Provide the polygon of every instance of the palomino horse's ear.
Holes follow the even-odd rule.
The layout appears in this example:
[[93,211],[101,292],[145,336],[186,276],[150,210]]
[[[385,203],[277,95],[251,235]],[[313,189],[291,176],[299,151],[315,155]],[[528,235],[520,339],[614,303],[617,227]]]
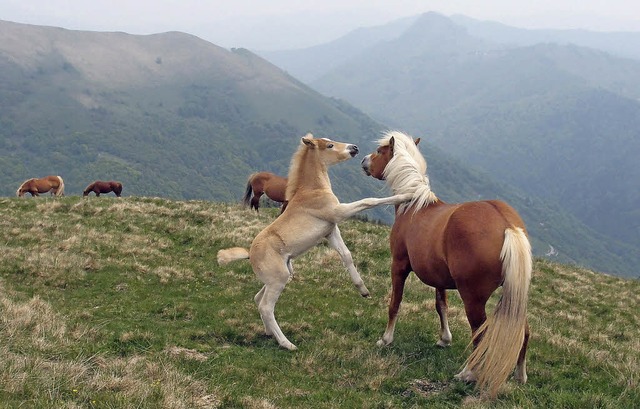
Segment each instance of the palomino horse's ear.
[[311,148],[315,148],[316,146],[316,144],[313,137],[309,132],[307,135],[301,138],[301,141],[306,145]]
[[414,141],[415,145],[418,145],[421,140],[421,138],[416,138]]
[[389,141],[389,145],[388,145],[390,149],[391,154],[393,155],[395,143],[395,137],[392,136]]

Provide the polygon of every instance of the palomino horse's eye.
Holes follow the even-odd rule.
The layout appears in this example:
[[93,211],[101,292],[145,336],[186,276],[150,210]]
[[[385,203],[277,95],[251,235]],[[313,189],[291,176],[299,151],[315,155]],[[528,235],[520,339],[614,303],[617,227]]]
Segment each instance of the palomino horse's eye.
[[334,145],[332,144],[327,144],[327,148],[329,149],[333,148]]

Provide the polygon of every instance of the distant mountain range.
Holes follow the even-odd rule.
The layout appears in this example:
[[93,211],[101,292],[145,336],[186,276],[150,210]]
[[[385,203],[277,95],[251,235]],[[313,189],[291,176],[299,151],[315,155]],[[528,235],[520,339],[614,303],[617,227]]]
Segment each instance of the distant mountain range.
[[640,55],[640,33],[598,33],[569,30],[523,30],[487,22],[480,22],[460,16],[450,18],[434,13],[428,13],[413,19],[400,21],[391,26],[372,28],[369,36],[364,28],[357,31],[357,37],[368,41],[353,42],[355,32],[322,47],[264,55],[300,79],[308,72],[302,65],[313,51],[322,50],[325,62],[314,60],[313,77],[307,77],[310,85],[324,94],[346,100],[380,121],[422,137],[465,163],[484,170],[493,178],[510,184],[531,195],[560,205],[584,223],[604,235],[606,244],[624,242],[626,258],[640,253],[640,164],[636,158],[640,156],[640,61],[628,57]]
[[[145,36],[74,31],[0,21],[0,148],[0,195],[13,196],[18,185],[29,177],[59,174],[65,178],[67,194],[79,194],[86,185],[96,179],[121,179],[125,195],[228,201],[239,201],[249,174],[262,169],[286,175],[291,155],[306,132],[359,144],[363,153],[371,150],[381,131],[399,123],[375,121],[344,100],[328,98],[286,72],[245,49],[226,50],[191,35],[176,32]],[[559,261],[579,263],[601,271],[637,277],[634,267],[640,262],[634,248],[620,244],[593,230],[551,200],[542,199],[522,188],[512,188],[504,176],[492,178],[466,158],[462,162],[435,146],[440,142],[433,132],[420,144],[428,159],[434,190],[445,201],[460,201],[481,198],[502,198],[513,204],[526,218],[537,254],[543,255],[554,247]],[[356,159],[330,170],[334,189],[343,201],[388,194],[382,183],[363,176]],[[393,218],[389,208],[366,214],[388,222]],[[419,49],[416,42],[405,50]],[[474,40],[481,46],[485,40]],[[389,118],[396,116],[390,109]]]

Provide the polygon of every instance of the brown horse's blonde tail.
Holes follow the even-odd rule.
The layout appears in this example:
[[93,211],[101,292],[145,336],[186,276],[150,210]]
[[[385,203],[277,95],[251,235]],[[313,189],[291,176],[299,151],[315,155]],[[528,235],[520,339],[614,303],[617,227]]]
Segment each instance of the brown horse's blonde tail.
[[242,201],[244,205],[245,206],[249,206],[252,193],[253,193],[253,189],[251,184],[253,177],[257,174],[255,173],[254,173],[249,176],[246,186],[245,193]]
[[249,252],[246,248],[236,247],[224,249],[218,251],[217,256],[217,261],[219,265],[225,265],[232,261],[244,259],[249,259]]
[[474,334],[474,339],[482,337],[480,341],[466,362],[466,368],[473,372],[477,380],[477,387],[484,393],[488,393],[490,398],[494,398],[497,394],[500,387],[507,379],[512,372],[517,362],[520,351],[523,346],[526,322],[528,294],[532,271],[532,257],[530,243],[523,229],[518,227],[513,227],[505,229],[505,237],[500,256],[503,267],[503,292],[494,312],[493,316],[489,317]]
[[61,176],[57,176],[57,177],[59,180],[59,186],[55,194],[57,196],[63,196],[64,194],[64,189],[65,187],[64,182]]

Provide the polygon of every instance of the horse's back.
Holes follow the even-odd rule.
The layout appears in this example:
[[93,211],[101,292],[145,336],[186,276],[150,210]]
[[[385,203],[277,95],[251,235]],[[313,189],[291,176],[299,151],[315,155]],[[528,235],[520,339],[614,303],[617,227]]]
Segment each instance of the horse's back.
[[431,204],[414,214],[412,209],[397,218],[392,231],[392,253],[394,245],[397,252],[405,251],[409,257],[413,271],[428,285],[450,287],[453,283],[479,276],[493,277],[495,282],[500,283],[502,270],[500,256],[506,229],[510,227],[524,227],[522,220],[515,210],[504,202],[491,200],[451,204],[439,202]]

